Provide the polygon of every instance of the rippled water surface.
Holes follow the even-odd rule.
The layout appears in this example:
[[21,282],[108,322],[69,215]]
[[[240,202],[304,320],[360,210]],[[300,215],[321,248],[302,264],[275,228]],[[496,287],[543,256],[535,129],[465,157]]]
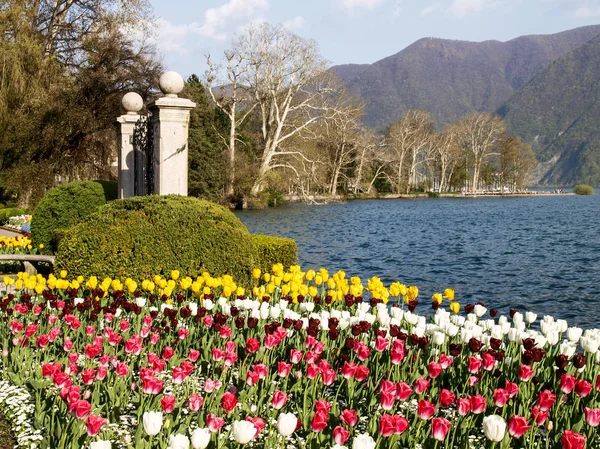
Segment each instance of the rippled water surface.
[[331,271],[344,270],[349,275],[359,275],[364,281],[374,275],[381,277],[386,284],[397,280],[420,288],[420,299],[429,306],[431,295],[448,287],[454,288],[461,303],[479,301],[505,311],[514,306],[567,319],[570,323],[588,327],[600,327],[600,196],[537,197],[377,200],[366,200],[321,206],[294,204],[264,211],[247,211],[236,213],[252,232],[293,238],[298,244],[300,262],[304,269],[326,267]]

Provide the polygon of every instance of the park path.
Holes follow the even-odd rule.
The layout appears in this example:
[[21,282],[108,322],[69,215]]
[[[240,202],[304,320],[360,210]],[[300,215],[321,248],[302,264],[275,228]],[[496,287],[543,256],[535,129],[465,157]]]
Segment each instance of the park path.
[[22,235],[20,234],[6,229],[0,228],[0,236],[11,237],[16,237]]

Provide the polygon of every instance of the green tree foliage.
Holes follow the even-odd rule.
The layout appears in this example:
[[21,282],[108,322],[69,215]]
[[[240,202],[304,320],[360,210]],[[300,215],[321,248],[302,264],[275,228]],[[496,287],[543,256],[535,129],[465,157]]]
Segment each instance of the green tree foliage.
[[589,185],[581,184],[574,187],[574,193],[578,195],[594,195],[594,188]]
[[111,166],[116,157],[116,140],[114,122],[124,92],[134,90],[148,98],[161,70],[153,48],[145,45],[143,40],[132,40],[126,30],[141,29],[148,20],[148,4],[143,0],[120,2],[113,0],[65,0],[30,2],[14,0],[0,0],[0,59],[3,63],[0,68],[0,188],[17,195],[20,204],[35,204],[49,188],[72,180],[85,179],[108,179],[115,176]]

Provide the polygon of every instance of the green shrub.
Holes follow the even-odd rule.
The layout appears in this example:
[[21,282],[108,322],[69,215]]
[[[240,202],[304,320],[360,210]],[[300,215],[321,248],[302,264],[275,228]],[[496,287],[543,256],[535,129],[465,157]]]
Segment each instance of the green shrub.
[[260,268],[262,272],[269,272],[274,264],[278,263],[282,263],[285,268],[298,263],[297,247],[295,241],[291,239],[261,235],[253,235],[252,238],[256,251],[256,267]]
[[432,191],[428,192],[427,191],[428,198],[440,198],[440,193],[436,192],[430,192]]
[[594,188],[589,185],[581,184],[574,187],[574,193],[578,195],[594,195]]
[[171,195],[138,197],[110,202],[72,228],[59,244],[55,266],[56,272],[65,269],[72,275],[144,279],[156,274],[168,275],[173,270],[179,270],[182,276],[187,274],[194,277],[206,271],[215,276],[230,274],[239,282],[248,282],[254,263],[254,245],[247,229],[227,208],[196,198]]
[[0,225],[4,225],[8,223],[10,217],[15,216],[21,215],[25,214],[26,210],[19,208],[14,207],[10,208],[0,209]]
[[99,207],[117,198],[117,183],[108,181],[85,181],[68,183],[50,190],[42,199],[36,208],[33,215],[31,225],[32,244],[36,247],[43,243],[44,247],[43,252],[50,254],[56,252],[60,240],[67,232],[70,227],[78,223],[84,218],[97,211]]

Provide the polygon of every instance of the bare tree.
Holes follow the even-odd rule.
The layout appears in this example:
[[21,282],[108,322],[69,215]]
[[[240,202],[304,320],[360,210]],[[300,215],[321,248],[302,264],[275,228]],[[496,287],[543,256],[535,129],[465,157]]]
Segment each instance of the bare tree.
[[363,191],[369,191],[372,183],[365,189],[363,185],[365,176],[369,175],[369,171],[376,163],[377,159],[377,149],[381,144],[380,140],[372,132],[363,131],[358,135],[356,145],[357,147],[355,160],[356,164],[356,169],[354,174],[354,178],[352,182],[353,186],[353,193],[357,194]]
[[282,162],[280,158],[299,153],[292,149],[286,149],[282,147],[286,141],[317,121],[326,107],[323,103],[326,94],[332,90],[325,74],[326,63],[319,53],[315,42],[303,39],[282,27],[264,23],[251,26],[234,42],[234,50],[241,56],[244,67],[243,83],[250,89],[258,106],[261,120],[262,153],[259,158],[259,166],[256,180],[251,190],[251,194],[255,195],[262,191],[265,175],[274,168],[281,167],[289,168],[289,164]]
[[[226,195],[233,196],[236,178],[235,174],[237,130],[251,114],[257,104],[247,92],[246,86],[240,85],[240,81],[246,74],[248,67],[243,62],[242,56],[238,53],[230,51],[225,51],[226,71],[225,79],[219,79],[220,70],[211,60],[210,56],[206,56],[208,68],[207,75],[208,90],[214,103],[229,119],[229,136],[225,139],[227,148],[228,173],[226,189]],[[238,106],[246,106],[242,114],[238,115]],[[220,90],[219,94],[215,94],[215,81]]]
[[461,155],[461,149],[458,141],[459,139],[457,125],[449,125],[438,134],[435,148],[436,152],[436,159],[438,166],[438,183],[440,192],[447,190],[454,171]]
[[498,154],[497,149],[498,142],[505,133],[505,125],[502,119],[498,116],[488,113],[473,113],[464,118],[459,124],[459,136],[460,144],[463,149],[472,159],[472,187],[474,191],[478,191],[482,165],[487,159]]

